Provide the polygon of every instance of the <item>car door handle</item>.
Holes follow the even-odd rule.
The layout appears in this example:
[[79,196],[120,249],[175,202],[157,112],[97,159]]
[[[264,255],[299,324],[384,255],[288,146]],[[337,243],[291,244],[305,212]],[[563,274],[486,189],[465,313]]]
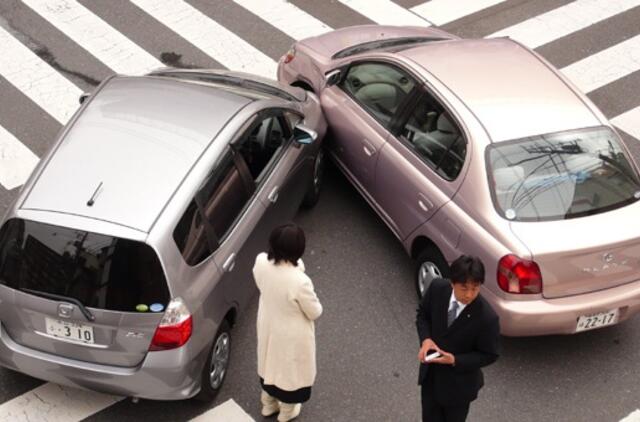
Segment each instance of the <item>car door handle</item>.
[[418,194],[418,205],[424,212],[428,212],[432,207],[433,209],[433,204],[426,196],[422,194]]
[[363,149],[366,155],[370,157],[375,154],[375,150],[367,140],[363,140]]
[[280,187],[276,186],[267,197],[268,199],[271,203],[275,203],[278,199],[279,195],[279,188]]
[[231,272],[233,269],[235,265],[235,261],[236,255],[235,253],[231,253],[227,258],[223,264],[222,267],[223,271],[227,272]]

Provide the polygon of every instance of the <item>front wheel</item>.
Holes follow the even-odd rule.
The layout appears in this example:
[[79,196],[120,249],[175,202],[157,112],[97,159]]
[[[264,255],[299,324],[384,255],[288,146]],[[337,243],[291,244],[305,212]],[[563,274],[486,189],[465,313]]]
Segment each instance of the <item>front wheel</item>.
[[435,246],[429,246],[422,251],[418,256],[416,263],[415,280],[416,291],[421,300],[434,279],[441,278],[448,278],[450,273],[449,267],[445,259],[440,252]]
[[312,179],[302,203],[303,207],[307,209],[314,207],[318,203],[323,182],[325,163],[325,154],[324,149],[321,148],[318,152],[314,160],[313,175]]
[[231,346],[231,337],[229,323],[224,319],[216,335],[208,357],[201,374],[201,390],[195,398],[202,401],[213,401],[217,395],[222,385],[226,375],[230,358]]

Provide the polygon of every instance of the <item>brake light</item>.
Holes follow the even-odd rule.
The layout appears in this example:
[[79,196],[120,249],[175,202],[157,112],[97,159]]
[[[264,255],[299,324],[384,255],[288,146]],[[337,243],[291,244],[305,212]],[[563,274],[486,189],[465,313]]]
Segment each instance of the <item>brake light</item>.
[[288,52],[284,55],[283,60],[284,64],[287,64],[291,62],[295,57],[296,52],[294,47],[291,47]]
[[182,298],[175,298],[169,304],[155,332],[148,351],[157,351],[174,349],[182,346],[188,341],[191,336],[193,328],[192,317]]
[[500,259],[498,266],[497,277],[498,283],[501,289],[508,293],[523,294],[538,294],[542,292],[542,276],[538,264],[533,261],[522,259],[514,255],[506,255]]

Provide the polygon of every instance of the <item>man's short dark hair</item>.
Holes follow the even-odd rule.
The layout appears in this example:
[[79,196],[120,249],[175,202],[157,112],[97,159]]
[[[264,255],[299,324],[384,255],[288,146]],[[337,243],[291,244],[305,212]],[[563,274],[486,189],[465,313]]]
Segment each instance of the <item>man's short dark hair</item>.
[[466,255],[462,255],[451,263],[450,274],[451,274],[450,278],[453,283],[459,283],[463,284],[469,281],[473,281],[483,284],[485,277],[485,271],[483,263],[478,257]]
[[284,261],[296,265],[298,261],[304,253],[306,242],[304,232],[299,226],[294,223],[290,223],[275,228],[272,232],[269,239],[269,247],[268,258],[277,264]]

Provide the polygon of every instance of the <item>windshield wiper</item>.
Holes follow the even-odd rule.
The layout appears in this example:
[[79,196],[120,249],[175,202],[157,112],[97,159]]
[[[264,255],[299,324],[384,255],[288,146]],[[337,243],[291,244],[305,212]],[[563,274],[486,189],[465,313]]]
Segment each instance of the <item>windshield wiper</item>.
[[20,288],[21,291],[38,296],[49,299],[68,302],[76,305],[80,310],[87,320],[91,322],[95,321],[95,316],[77,299],[70,297],[40,291],[26,288]]

